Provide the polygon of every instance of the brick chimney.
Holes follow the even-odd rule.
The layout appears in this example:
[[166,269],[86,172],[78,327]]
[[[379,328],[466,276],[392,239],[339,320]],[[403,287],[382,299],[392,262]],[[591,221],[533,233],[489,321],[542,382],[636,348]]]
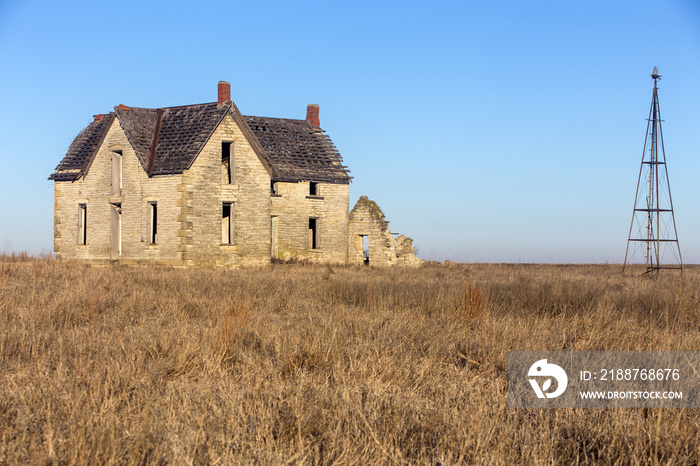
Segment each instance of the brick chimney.
[[218,104],[220,105],[231,100],[230,93],[230,83],[226,81],[218,81]]
[[308,104],[307,109],[306,121],[310,122],[312,126],[316,127],[320,127],[319,110],[319,106],[316,104]]

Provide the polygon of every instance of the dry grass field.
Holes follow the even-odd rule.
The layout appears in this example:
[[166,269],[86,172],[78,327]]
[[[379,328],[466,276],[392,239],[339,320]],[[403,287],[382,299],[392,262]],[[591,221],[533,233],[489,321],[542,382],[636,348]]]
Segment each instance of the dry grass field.
[[507,405],[507,353],[511,350],[700,350],[700,269],[666,273],[657,278],[620,274],[620,266],[430,264],[418,269],[284,265],[236,270],[194,270],[136,267],[90,267],[82,264],[0,255],[0,464],[434,464],[700,464],[700,411],[660,409],[509,409]]

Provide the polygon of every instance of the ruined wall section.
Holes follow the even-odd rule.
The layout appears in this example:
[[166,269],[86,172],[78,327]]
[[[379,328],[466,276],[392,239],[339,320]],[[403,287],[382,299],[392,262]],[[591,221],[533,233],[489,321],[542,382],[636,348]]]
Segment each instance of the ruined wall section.
[[[394,239],[389,229],[389,224],[380,208],[376,203],[365,196],[361,196],[349,215],[348,264],[361,264],[365,263],[376,266],[389,266],[393,265],[418,266],[424,261],[416,257],[412,239],[402,235]],[[363,239],[366,235],[368,242],[368,260],[366,263],[363,248]]]
[[383,213],[377,204],[365,196],[361,196],[349,215],[348,263],[359,264],[365,263],[363,249],[363,236],[368,236],[369,265],[393,265],[397,259],[394,247],[394,240],[389,229],[389,223],[385,218]]
[[413,246],[413,239],[410,238],[404,235],[399,235],[395,240],[395,250],[397,257],[397,265],[410,266],[420,266],[424,261],[415,255],[415,249]]
[[[349,185],[345,184],[317,183],[316,195],[310,195],[310,182],[276,182],[276,194],[271,194],[272,214],[275,218],[274,257],[283,260],[305,260],[313,262],[336,263],[346,263],[348,251],[347,245],[348,231]],[[311,233],[308,220],[312,218],[317,219],[317,248],[312,248]]]

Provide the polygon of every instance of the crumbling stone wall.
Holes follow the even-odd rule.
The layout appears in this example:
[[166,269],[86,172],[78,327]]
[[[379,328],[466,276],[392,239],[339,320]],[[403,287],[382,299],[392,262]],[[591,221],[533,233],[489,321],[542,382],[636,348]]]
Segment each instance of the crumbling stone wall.
[[412,239],[404,235],[399,235],[395,240],[395,249],[397,257],[397,264],[407,266],[419,266],[424,261],[417,257],[416,257]]
[[[396,264],[407,265],[418,265],[423,261],[415,256],[414,250],[411,239],[402,235],[395,241],[389,229],[389,224],[382,211],[376,203],[365,196],[361,196],[350,213],[349,217],[348,262],[352,264],[358,264],[367,263],[371,265],[388,266]],[[368,237],[368,260],[366,260],[363,249],[363,237]]]

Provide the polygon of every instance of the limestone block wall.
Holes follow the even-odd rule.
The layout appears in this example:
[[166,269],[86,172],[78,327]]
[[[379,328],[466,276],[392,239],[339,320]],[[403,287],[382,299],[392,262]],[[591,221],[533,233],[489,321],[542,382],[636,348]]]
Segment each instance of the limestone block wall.
[[395,240],[395,249],[397,257],[397,265],[410,266],[420,266],[424,261],[415,255],[415,249],[413,246],[413,240],[405,235],[399,235]]
[[394,246],[394,240],[389,229],[389,223],[385,218],[383,213],[377,204],[365,196],[361,196],[349,215],[348,261],[352,264],[364,264],[363,243],[362,235],[368,237],[369,265],[392,265],[396,262],[397,258]]
[[[178,250],[179,242],[177,225],[172,220],[180,214],[178,186],[182,176],[156,177],[148,178],[119,123],[116,119],[109,130],[86,175],[77,181],[54,182],[55,207],[54,248],[58,258],[109,261],[111,249],[111,224],[112,204],[121,204],[121,253],[119,260],[125,262],[151,262],[178,265],[183,262]],[[116,151],[121,151],[121,189],[114,197],[111,192],[112,170],[112,154]],[[157,241],[152,245],[148,240],[148,202],[157,202]],[[79,204],[87,204],[86,245],[79,244]]]
[[[59,258],[82,259],[107,262],[111,260],[111,217],[113,204],[121,205],[120,250],[119,261],[124,262],[216,266],[247,265],[269,263],[272,250],[272,217],[275,216],[275,246],[279,257],[324,262],[347,263],[347,254],[349,190],[348,185],[319,183],[317,196],[310,196],[309,183],[279,183],[280,196],[270,196],[270,175],[233,119],[227,115],[190,168],[180,175],[148,177],[117,120],[113,124],[86,175],[76,182],[54,182],[54,248]],[[222,214],[224,202],[233,204],[233,244],[224,244],[222,240]],[[229,184],[222,176],[222,142],[230,142],[233,162],[233,181]],[[114,152],[121,152],[121,190],[115,195],[111,192],[112,156]],[[87,245],[79,244],[79,204],[87,204]],[[150,243],[148,205],[150,201],[157,204],[157,235],[155,244]],[[317,218],[318,234],[318,249],[309,248],[309,218]]]
[[[179,218],[186,257],[195,265],[214,266],[249,265],[269,263],[270,259],[271,236],[270,175],[231,116],[227,115],[212,136],[184,176],[181,188],[182,198],[182,213]],[[222,239],[222,211],[224,202],[232,203],[234,212],[233,233],[233,244],[223,244]],[[231,184],[225,184],[222,175],[222,142],[230,142],[233,165],[233,178]]]
[[[276,187],[277,195],[271,195],[272,215],[276,217],[275,226],[275,248],[277,258],[285,260],[295,259],[331,263],[347,263],[348,218],[349,200],[349,185],[343,184],[317,183],[316,195],[311,195],[309,182],[290,183],[286,182],[277,182]],[[316,218],[318,244],[316,250],[310,247],[309,219]]]

